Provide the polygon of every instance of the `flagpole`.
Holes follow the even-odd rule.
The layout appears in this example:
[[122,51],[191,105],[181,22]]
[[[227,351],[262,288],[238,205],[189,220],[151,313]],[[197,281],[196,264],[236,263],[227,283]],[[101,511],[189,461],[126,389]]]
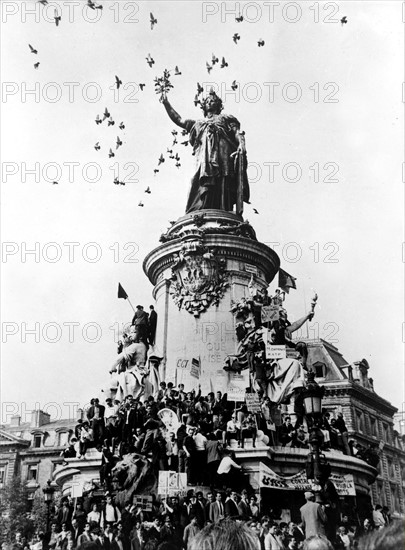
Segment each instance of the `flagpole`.
[[127,299],[130,305],[134,312],[135,314],[136,312],[136,311],[129,298],[127,294]]
[[[306,301],[305,284],[305,280],[303,283],[304,305],[304,311],[306,311]],[[306,338],[309,339],[308,322],[305,323],[306,333]]]

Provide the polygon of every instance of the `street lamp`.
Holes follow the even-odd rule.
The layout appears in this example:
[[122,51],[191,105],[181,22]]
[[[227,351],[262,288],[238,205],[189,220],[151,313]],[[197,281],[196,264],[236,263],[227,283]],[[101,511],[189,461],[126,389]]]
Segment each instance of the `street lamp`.
[[44,497],[45,502],[47,506],[47,532],[49,532],[50,514],[50,507],[53,499],[53,495],[56,489],[52,486],[50,478],[46,485],[43,489]]
[[320,483],[321,472],[320,455],[320,447],[323,441],[323,435],[320,428],[322,419],[322,399],[325,391],[324,387],[319,385],[315,380],[315,371],[309,371],[306,378],[305,388],[303,394],[303,398],[307,421],[310,429],[309,442],[311,446],[311,452],[308,458],[311,464],[311,470],[313,464],[313,478],[318,486]]

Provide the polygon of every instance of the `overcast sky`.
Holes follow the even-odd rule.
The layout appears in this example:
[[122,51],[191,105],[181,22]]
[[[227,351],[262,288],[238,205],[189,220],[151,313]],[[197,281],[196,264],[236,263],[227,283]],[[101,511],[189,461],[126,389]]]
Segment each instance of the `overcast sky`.
[[[115,353],[116,328],[133,316],[128,302],[116,299],[119,280],[134,303],[152,304],[152,287],[142,270],[142,262],[169,224],[184,213],[193,162],[190,146],[176,145],[181,161],[180,169],[168,158],[155,176],[158,157],[171,146],[173,126],[154,92],[153,78],[178,65],[181,75],[172,77],[171,103],[186,118],[202,116],[193,102],[197,82],[217,86],[227,112],[237,117],[246,133],[252,203],[244,210],[262,242],[275,243],[284,269],[296,277],[298,290],[291,292],[285,304],[292,320],[306,312],[314,288],[320,299],[308,333],[332,340],[349,362],[367,358],[377,392],[400,408],[403,401],[403,205],[403,30],[401,2],[304,2],[278,3],[120,2],[99,1],[104,10],[90,10],[84,0],[65,1],[42,6],[34,2],[2,2],[2,299],[2,412],[24,413],[38,405],[59,416],[69,417],[69,403],[86,403],[105,377]],[[213,53],[227,61],[229,67],[205,70]],[[116,125],[94,123],[107,106]],[[62,17],[58,28],[53,20],[54,4]],[[114,89],[115,74],[124,82],[118,94]],[[156,63],[150,68],[144,58],[150,53]],[[159,21],[151,31],[149,12]],[[115,176],[126,180],[125,186],[112,183]],[[118,134],[124,146],[114,151]],[[232,94],[231,85],[235,79],[239,88]],[[236,45],[232,38],[235,32],[241,36]],[[244,16],[238,24],[233,11]],[[107,158],[110,146],[116,158]],[[37,254],[24,254],[37,246]],[[31,54],[28,43],[39,52]],[[37,326],[37,334],[26,333]],[[122,120],[126,129],[117,129]]]

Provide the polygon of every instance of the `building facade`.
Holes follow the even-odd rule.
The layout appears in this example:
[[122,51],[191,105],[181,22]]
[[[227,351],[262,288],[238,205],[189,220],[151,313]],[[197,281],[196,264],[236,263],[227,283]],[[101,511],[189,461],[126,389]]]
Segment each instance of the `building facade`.
[[349,364],[334,345],[321,339],[308,341],[310,362],[315,370],[317,382],[326,388],[323,406],[333,415],[339,412],[343,413],[350,438],[362,446],[366,448],[370,445],[376,447],[380,460],[377,468],[378,474],[376,480],[370,487],[370,494],[373,505],[380,504],[389,508],[394,515],[403,515],[405,511],[405,443],[404,438],[394,427],[394,417],[398,410],[386,400],[377,394],[374,388],[373,379],[369,377],[370,366],[365,359]]
[[10,424],[0,426],[0,488],[4,487],[16,475],[21,476],[28,490],[28,498],[32,500],[36,491],[45,486],[48,479],[52,479],[55,470],[64,461],[60,454],[66,446],[73,432],[76,423],[76,419],[64,419],[52,421],[49,414],[39,410],[34,410],[31,414],[30,422],[21,422],[21,416],[12,416]]

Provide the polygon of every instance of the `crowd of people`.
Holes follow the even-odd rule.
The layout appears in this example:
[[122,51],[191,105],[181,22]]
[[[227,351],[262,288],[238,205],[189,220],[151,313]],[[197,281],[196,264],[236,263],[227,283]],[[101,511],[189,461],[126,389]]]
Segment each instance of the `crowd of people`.
[[[306,503],[300,510],[301,522],[281,522],[271,509],[265,515],[260,511],[256,497],[244,490],[239,494],[234,490],[202,492],[190,489],[186,495],[155,499],[147,512],[141,505],[129,504],[120,510],[109,492],[100,504],[91,503],[91,499],[78,499],[64,498],[55,513],[48,533],[39,533],[29,542],[18,532],[11,548],[6,547],[2,550],[200,550],[208,548],[215,550],[300,550],[351,550],[357,548],[369,549],[373,547],[364,545],[364,540],[380,540],[380,545],[374,548],[397,550],[401,546],[390,546],[390,533],[396,533],[398,543],[398,530],[383,507],[377,505],[371,516],[360,525],[356,520],[343,514],[333,536],[327,533],[327,516],[322,504],[315,502],[314,493],[305,493]],[[217,538],[209,542],[213,533],[229,537],[228,546],[221,546]],[[387,533],[387,545],[381,545],[384,533]],[[240,535],[235,537],[232,545],[232,532]],[[381,530],[380,536],[372,535]]]
[[[361,535],[387,526],[390,522],[386,512],[379,507],[360,525],[359,520],[331,511],[331,502],[339,499],[333,485],[326,477],[321,482],[321,492],[316,495],[310,492],[305,494],[306,503],[300,508],[300,522],[284,521],[278,510],[259,502],[246,473],[235,457],[235,450],[263,445],[309,448],[309,430],[303,414],[299,414],[299,398],[288,414],[286,406],[277,405],[263,394],[254,406],[248,401],[237,404],[218,391],[203,396],[200,389],[186,392],[184,385],[162,381],[152,396],[140,399],[130,394],[121,398],[106,397],[102,403],[95,396],[76,426],[67,446],[62,452],[65,466],[72,457],[86,460],[89,448],[95,448],[101,452],[100,481],[103,497],[97,496],[91,491],[79,498],[64,497],[54,511],[48,533],[39,533],[30,546],[18,539],[11,550],[167,550],[178,549],[191,550],[229,548],[215,545],[216,537],[237,535],[229,550],[239,550],[238,543],[247,537],[240,549],[251,548],[258,550],[330,549],[343,550],[355,548]],[[173,471],[186,475],[187,489],[169,495],[153,494],[147,503],[140,502],[136,493],[123,505],[118,505],[117,491],[119,486],[112,470],[130,452],[148,462],[157,479],[160,471]],[[329,411],[324,410],[318,425],[322,441],[321,450],[338,449],[344,454],[356,456],[375,465],[378,456],[374,449],[364,449],[350,440],[342,412],[332,419]],[[157,317],[152,305],[150,316],[138,305],[132,324],[137,340],[148,346],[154,344]],[[310,547],[311,540],[319,545]],[[119,344],[118,353],[123,351]]]

